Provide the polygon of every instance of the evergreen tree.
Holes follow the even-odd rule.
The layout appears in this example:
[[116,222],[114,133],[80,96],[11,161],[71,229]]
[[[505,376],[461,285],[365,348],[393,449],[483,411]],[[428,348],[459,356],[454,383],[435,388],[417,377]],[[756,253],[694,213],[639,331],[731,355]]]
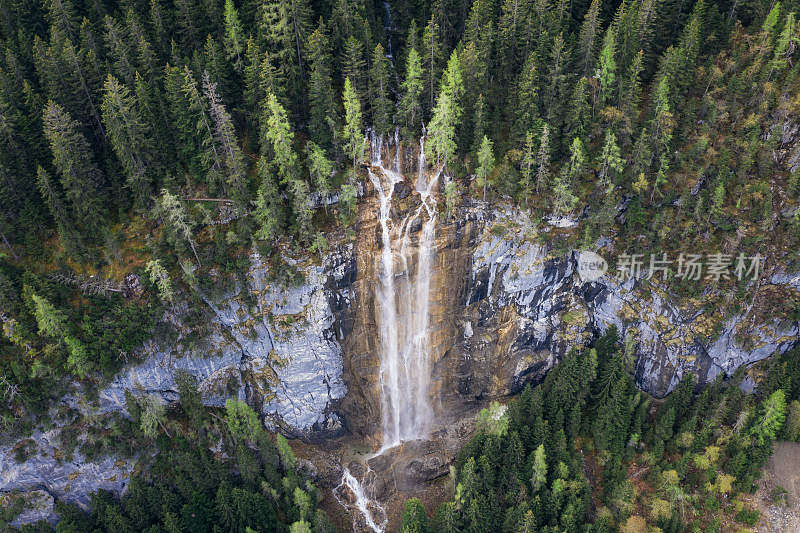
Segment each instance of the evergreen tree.
[[530,131],[538,133],[542,129],[543,122],[540,117],[539,106],[539,96],[538,59],[536,53],[532,51],[517,79],[515,90],[516,111],[514,122],[515,126],[514,131],[516,138],[521,139]]
[[153,168],[154,162],[152,136],[149,126],[142,118],[135,101],[128,88],[123,85],[115,78],[109,74],[105,84],[105,92],[101,106],[105,127],[114,151],[121,163],[126,175],[126,183],[134,198],[134,204],[141,208],[147,207],[152,192]]
[[602,152],[600,156],[598,176],[599,180],[598,186],[605,191],[612,183],[613,179],[621,173],[624,167],[620,152],[616,142],[616,137],[613,132],[609,129],[606,134]]
[[391,128],[392,107],[392,102],[389,97],[390,63],[384,52],[383,46],[379,43],[375,47],[372,59],[372,64],[370,72],[370,100],[372,115],[372,125],[375,131],[379,135],[388,134]]
[[478,178],[478,185],[483,188],[483,200],[486,201],[486,193],[489,177],[494,167],[493,143],[485,135],[482,140],[481,146],[478,152],[478,167],[476,171],[476,174]]
[[344,60],[342,71],[345,78],[350,80],[351,88],[356,95],[361,105],[365,104],[364,97],[366,93],[366,63],[364,57],[364,48],[363,44],[351,35],[345,43]]
[[96,235],[102,225],[106,211],[101,195],[101,189],[104,184],[104,176],[95,164],[91,147],[81,132],[79,126],[60,105],[50,101],[45,107],[43,113],[44,134],[48,141],[53,158],[53,164],[61,178],[61,182],[74,222],[87,235]]
[[165,222],[175,238],[186,242],[190,247],[199,265],[200,261],[199,257],[197,253],[192,230],[191,221],[185,207],[178,197],[169,192],[167,189],[162,189],[161,194],[156,206],[157,211]]
[[548,124],[545,124],[542,130],[537,158],[538,165],[536,177],[536,192],[539,193],[540,188],[544,188],[548,186],[550,172],[549,168],[550,162],[550,152],[549,129]]
[[601,0],[593,0],[585,16],[582,24],[578,41],[578,51],[579,71],[583,76],[588,77],[592,75],[596,58],[596,54],[597,42],[600,29],[600,21],[599,17]]
[[353,184],[357,182],[356,165],[363,159],[364,151],[364,138],[362,130],[362,118],[360,102],[356,93],[348,77],[345,81],[343,95],[343,105],[345,112],[345,122],[342,134],[342,139],[344,143],[344,152],[352,159],[353,172],[351,182]]
[[440,78],[444,54],[439,31],[439,26],[432,16],[423,32],[423,36],[421,46],[424,69],[424,96],[423,100],[428,109],[433,109],[436,96],[436,85]]
[[[269,94],[264,106],[262,124],[261,140],[262,144],[262,157],[268,153],[270,157],[270,164],[278,182],[290,192],[296,232],[302,238],[310,238],[311,209],[307,182],[301,176],[297,167],[297,155],[294,149],[294,134],[291,130],[286,111],[278,101],[274,94]],[[262,224],[262,234],[270,235],[268,225]],[[261,192],[265,194],[269,193],[269,186],[261,184],[264,188]]]
[[616,51],[616,31],[612,24],[607,30],[604,38],[599,60],[600,103],[603,106],[608,105],[612,100],[616,87],[616,71],[617,69],[615,57]]
[[242,66],[242,56],[244,51],[245,39],[245,34],[239,18],[238,12],[234,4],[233,0],[225,0],[224,14],[225,22],[225,37],[224,42],[228,60],[232,61],[235,68],[238,72],[241,72]]
[[208,72],[204,72],[203,79],[204,93],[209,105],[209,113],[214,125],[213,136],[213,141],[219,154],[221,163],[218,169],[222,174],[218,180],[224,184],[223,188],[233,201],[238,212],[244,213],[248,210],[247,175],[247,163],[236,134],[232,119],[221,101],[216,89],[216,84],[211,82]]
[[446,70],[443,76],[439,94],[435,108],[427,129],[429,140],[425,147],[433,157],[428,158],[435,160],[437,166],[446,167],[448,160],[454,156],[457,149],[455,138],[456,132],[461,116],[461,108],[460,101],[463,90],[463,84],[457,52],[453,51]]
[[424,86],[423,83],[423,73],[420,57],[416,49],[412,47],[409,51],[406,63],[405,78],[401,86],[402,97],[399,103],[399,122],[403,124],[403,132],[405,137],[416,137],[419,133],[422,120],[422,109],[421,100]]
[[522,175],[522,193],[525,199],[525,204],[528,208],[528,198],[533,192],[536,157],[537,153],[534,141],[534,135],[532,131],[527,131],[523,152],[521,175]]
[[329,40],[323,20],[321,18],[318,27],[309,37],[307,45],[310,70],[308,86],[309,114],[310,118],[309,131],[312,139],[318,144],[327,148],[331,147],[338,123],[331,71],[332,63]]
[[330,179],[334,167],[332,162],[327,158],[323,149],[312,141],[309,141],[306,146],[307,161],[310,174],[314,184],[315,192],[319,194],[320,200],[324,207],[327,214],[327,205],[330,193]]
[[304,67],[304,47],[310,31],[311,23],[311,12],[307,0],[267,0],[261,4],[260,29],[264,46],[270,52],[276,66],[283,78],[287,80],[287,89],[292,102],[300,106],[304,95],[302,90]]

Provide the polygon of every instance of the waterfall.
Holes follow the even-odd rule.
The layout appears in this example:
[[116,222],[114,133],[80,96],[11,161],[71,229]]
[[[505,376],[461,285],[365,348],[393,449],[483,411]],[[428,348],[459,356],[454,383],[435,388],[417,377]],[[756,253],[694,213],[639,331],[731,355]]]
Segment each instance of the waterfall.
[[[377,455],[403,442],[424,437],[430,428],[433,414],[429,401],[429,390],[431,367],[428,331],[431,275],[435,256],[436,200],[433,192],[442,171],[436,171],[427,182],[425,176],[424,133],[420,141],[420,161],[415,187],[421,202],[397,225],[391,216],[392,198],[396,185],[405,179],[399,172],[399,154],[400,146],[397,131],[395,137],[394,171],[383,166],[383,138],[368,130],[371,166],[366,171],[378,195],[381,251],[376,259],[377,281],[375,288],[376,320],[379,332],[380,358],[379,380],[381,401],[383,444]],[[344,467],[342,481],[333,492],[340,504],[347,507],[336,493],[346,487],[354,495],[356,508],[364,517],[369,528],[376,533],[383,533],[388,523],[384,509],[368,498],[361,483]],[[416,247],[412,239],[412,228],[422,220]],[[380,525],[375,520],[376,512],[384,518]]]
[[[377,192],[379,203],[379,219],[382,249],[378,261],[378,281],[375,291],[375,296],[381,353],[379,382],[381,394],[383,449],[387,449],[406,441],[423,437],[429,428],[432,417],[428,394],[431,369],[428,332],[429,312],[429,295],[435,248],[436,207],[433,192],[439,173],[426,182],[424,168],[418,173],[416,187],[420,195],[421,204],[398,225],[391,219],[391,201],[395,186],[404,179],[399,173],[386,169],[381,162],[380,150],[383,142],[372,137],[370,145],[374,148],[372,157],[379,174],[368,168],[369,177]],[[412,227],[421,219],[422,225],[416,246],[411,242]],[[424,165],[424,154],[419,162]]]
[[[355,505],[359,512],[364,516],[367,526],[375,533],[384,533],[388,520],[385,510],[379,505],[367,496],[360,482],[353,476],[349,470],[345,467],[343,471],[342,481],[333,491],[334,496],[341,505],[346,508],[348,507],[339,497],[337,493],[344,487],[348,488],[355,499]],[[376,522],[375,515],[382,515],[382,519],[380,523]]]

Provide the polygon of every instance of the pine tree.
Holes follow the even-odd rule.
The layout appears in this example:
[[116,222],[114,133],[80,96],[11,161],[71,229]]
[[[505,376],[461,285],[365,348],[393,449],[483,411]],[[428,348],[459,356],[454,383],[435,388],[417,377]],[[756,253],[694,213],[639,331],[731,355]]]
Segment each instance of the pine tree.
[[292,103],[301,105],[304,95],[302,89],[303,84],[304,62],[304,47],[310,31],[311,23],[311,10],[306,0],[267,0],[261,4],[260,29],[264,45],[274,58],[274,62],[281,74],[287,81],[288,92]]
[[487,113],[485,101],[482,94],[479,94],[473,107],[473,141],[471,151],[472,153],[477,154],[483,138],[486,133],[486,127]]
[[372,124],[377,134],[381,135],[388,134],[391,127],[392,103],[389,97],[389,88],[390,74],[389,76],[390,63],[384,52],[382,45],[378,43],[374,50],[372,58],[372,66],[370,72],[370,100],[372,115]]
[[785,69],[800,40],[797,34],[797,27],[794,12],[790,12],[786,17],[783,28],[775,44],[773,58],[769,64],[769,69],[768,80],[776,72],[780,72]]
[[53,165],[59,173],[66,198],[72,213],[72,219],[79,228],[88,235],[97,234],[106,212],[100,192],[101,188],[104,184],[104,176],[95,164],[90,146],[80,131],[80,127],[59,104],[49,101],[44,109],[43,118],[44,133],[49,143],[53,159]]
[[203,167],[206,173],[205,178],[215,193],[222,187],[223,165],[221,157],[214,139],[214,135],[207,103],[201,94],[197,82],[188,66],[184,66],[181,76],[181,90],[188,105],[188,110],[190,114],[190,121],[194,122],[195,127],[196,143],[200,151]]
[[81,251],[82,247],[80,235],[75,229],[71,220],[70,215],[61,197],[60,192],[48,172],[42,166],[37,166],[37,181],[38,187],[53,218],[56,224],[57,231],[62,243],[70,254],[76,255]]
[[543,122],[540,117],[539,108],[539,91],[538,60],[536,52],[532,52],[529,56],[518,77],[515,88],[515,108],[514,127],[515,138],[522,139],[529,131],[540,132]]
[[366,89],[366,82],[365,77],[366,63],[364,57],[364,48],[363,44],[351,35],[345,43],[344,62],[342,69],[345,79],[350,79],[351,87],[357,97],[363,108]]
[[550,162],[550,152],[549,129],[548,124],[545,124],[542,130],[539,149],[537,157],[538,167],[536,177],[536,192],[539,193],[540,188],[544,188],[548,186],[550,172],[549,168]]
[[409,51],[406,63],[405,78],[401,86],[402,97],[399,103],[399,122],[403,124],[403,128],[404,136],[415,138],[419,133],[422,120],[422,109],[421,100],[424,86],[423,81],[423,73],[420,57],[416,49],[412,47]]
[[544,487],[547,481],[547,463],[544,445],[540,444],[535,451],[532,466],[532,474],[531,483],[534,493],[538,491],[543,487]]
[[600,26],[599,11],[600,13],[601,0],[593,0],[585,16],[580,32],[578,43],[578,58],[580,71],[584,77],[592,76],[595,62],[597,42]]
[[[277,178],[278,183],[289,191],[292,205],[296,234],[305,240],[311,237],[311,206],[307,181],[303,179],[298,170],[297,161],[297,155],[294,149],[294,135],[288,120],[287,113],[274,94],[269,94],[264,106],[262,124],[261,140],[262,144],[262,158],[269,154],[271,168]],[[275,193],[270,190],[270,180],[265,179],[262,185],[263,189],[260,194]],[[269,225],[262,225],[262,234],[270,235]]]
[[429,140],[425,147],[433,157],[429,159],[435,159],[437,166],[446,167],[448,160],[453,158],[457,149],[455,137],[462,111],[460,101],[463,90],[463,84],[458,56],[455,49],[451,56],[446,70],[443,76],[437,102],[427,129]]
[[327,148],[332,146],[335,129],[331,127],[328,121],[330,116],[334,125],[338,123],[331,72],[332,62],[329,40],[323,20],[320,19],[318,28],[310,35],[307,45],[310,70],[308,86],[309,113],[310,119],[309,129],[311,137],[317,144]]
[[358,96],[352,85],[350,79],[346,77],[345,81],[343,95],[343,105],[345,112],[345,122],[342,134],[342,138],[344,145],[344,152],[352,161],[353,171],[351,184],[357,183],[357,163],[362,160],[364,153],[364,138],[362,128],[362,120],[361,107]]
[[478,152],[478,167],[476,171],[476,174],[478,178],[478,185],[483,188],[483,200],[486,201],[486,193],[489,177],[494,167],[493,143],[485,135],[482,140],[481,146]]
[[222,103],[216,89],[216,84],[211,82],[208,72],[204,72],[203,79],[204,94],[209,104],[209,113],[214,125],[213,143],[218,147],[221,164],[219,169],[222,174],[220,181],[224,183],[224,189],[233,201],[238,212],[245,213],[248,209],[249,200],[247,192],[247,164],[246,159],[241,149],[230,114]]
[[327,158],[324,150],[312,141],[309,141],[306,146],[307,162],[310,174],[314,184],[315,192],[319,194],[320,200],[327,214],[327,208],[330,191],[330,178],[334,167],[332,162]]
[[191,226],[191,221],[185,208],[179,198],[171,193],[166,189],[162,189],[161,194],[156,206],[158,212],[176,238],[185,240],[190,247],[199,266],[201,262],[197,253]]
[[423,32],[423,36],[421,45],[424,68],[424,101],[427,108],[431,110],[434,106],[434,101],[436,97],[436,85],[440,78],[444,53],[442,48],[441,37],[439,31],[439,26],[432,16]]
[[125,171],[127,185],[134,197],[134,204],[141,208],[147,207],[152,192],[152,179],[153,154],[152,135],[149,125],[144,122],[135,101],[128,88],[123,85],[109,73],[105,84],[103,100],[101,106],[105,127],[113,148]]
[[537,153],[534,141],[534,135],[532,131],[527,131],[523,152],[521,173],[522,177],[522,193],[525,199],[525,204],[528,208],[528,199],[533,192],[536,157]]
[[164,302],[170,304],[175,302],[175,294],[169,274],[157,258],[148,262],[145,269],[152,283],[155,284],[158,290],[160,299]]
[[112,58],[115,73],[129,86],[133,86],[136,67],[133,58],[132,43],[130,37],[119,22],[110,16],[106,16],[104,20],[105,32],[104,36],[107,49],[109,50],[109,57]]
[[616,71],[617,69],[615,56],[616,52],[616,31],[612,24],[607,30],[603,41],[603,45],[600,53],[599,62],[600,102],[601,106],[605,106],[612,102],[612,99],[616,89]]
[[598,186],[605,191],[612,183],[613,179],[623,172],[624,165],[616,141],[616,135],[609,129],[606,134],[602,152],[600,156],[598,177],[599,181]]
[[244,49],[245,39],[245,35],[235,6],[233,0],[225,0],[224,14],[225,22],[225,37],[224,41],[227,57],[233,64],[237,72],[241,72],[242,66],[242,57]]

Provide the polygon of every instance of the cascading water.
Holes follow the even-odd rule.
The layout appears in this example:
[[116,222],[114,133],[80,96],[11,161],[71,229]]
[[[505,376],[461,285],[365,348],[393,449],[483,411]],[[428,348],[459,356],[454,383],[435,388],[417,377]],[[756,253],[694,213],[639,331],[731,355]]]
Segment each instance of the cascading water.
[[[359,512],[363,515],[367,526],[375,533],[384,533],[388,520],[384,509],[366,495],[362,486],[352,473],[345,467],[343,471],[342,481],[333,491],[334,496],[343,507],[348,507],[340,498],[339,493],[345,487],[350,490],[354,498],[354,503]],[[380,516],[380,522],[376,522],[376,516]]]
[[[370,166],[367,171],[379,199],[379,222],[381,230],[381,251],[377,261],[378,281],[375,288],[375,298],[380,344],[380,371],[379,376],[382,416],[383,444],[377,455],[403,442],[424,437],[430,428],[433,415],[429,400],[429,389],[431,369],[428,330],[431,275],[435,252],[436,202],[433,192],[442,171],[436,172],[426,181],[423,129],[415,188],[420,197],[420,204],[397,225],[391,217],[392,198],[396,185],[405,180],[400,173],[400,146],[397,130],[394,137],[393,171],[383,166],[383,138],[370,131]],[[342,481],[334,493],[341,504],[346,506],[336,493],[346,488],[352,493],[356,509],[363,515],[368,527],[376,533],[383,533],[387,523],[385,510],[366,496],[362,483],[344,467]],[[422,219],[416,246],[412,239],[412,228]],[[383,516],[383,522],[377,523],[375,516]]]
[[[404,179],[400,174],[384,168],[380,152],[372,154],[371,159],[379,174],[369,168],[369,176],[378,194],[382,247],[378,263],[378,281],[375,292],[380,337],[381,353],[380,377],[383,441],[383,449],[387,449],[406,441],[423,437],[429,428],[432,417],[428,394],[430,375],[430,361],[428,335],[430,281],[435,248],[436,209],[433,188],[439,176],[437,172],[427,183],[424,178],[424,168],[418,174],[416,188],[420,195],[420,205],[397,226],[391,218],[391,201],[395,185]],[[411,233],[412,227],[423,218],[416,249],[416,263]],[[373,140],[370,145],[379,151],[382,147],[381,140]]]

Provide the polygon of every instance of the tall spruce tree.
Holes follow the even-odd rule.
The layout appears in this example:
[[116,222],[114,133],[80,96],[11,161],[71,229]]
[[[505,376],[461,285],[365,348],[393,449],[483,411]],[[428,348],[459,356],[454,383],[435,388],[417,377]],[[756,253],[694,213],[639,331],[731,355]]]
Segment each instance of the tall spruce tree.
[[372,65],[370,71],[370,100],[372,120],[372,125],[376,133],[380,135],[388,134],[391,128],[392,109],[393,105],[389,96],[390,86],[390,62],[386,56],[382,45],[378,43],[375,48],[372,57]]
[[44,133],[49,143],[53,159],[53,166],[57,170],[75,225],[88,235],[97,235],[104,222],[106,211],[106,200],[102,191],[106,184],[104,176],[97,166],[89,143],[81,132],[79,124],[71,118],[64,108],[50,100],[43,110],[43,121]]
[[421,101],[424,87],[423,72],[420,57],[416,49],[412,47],[409,51],[406,62],[405,74],[405,78],[402,83],[401,90],[402,95],[398,107],[398,111],[399,117],[398,122],[402,124],[403,130],[404,137],[416,137],[419,133],[423,117],[422,114],[422,105]]
[[123,167],[126,177],[126,185],[134,199],[134,204],[141,209],[147,207],[151,197],[155,166],[154,151],[151,128],[143,119],[134,98],[127,87],[123,85],[109,73],[104,88],[104,94],[101,106],[103,115],[103,119],[109,139],[116,155]]

